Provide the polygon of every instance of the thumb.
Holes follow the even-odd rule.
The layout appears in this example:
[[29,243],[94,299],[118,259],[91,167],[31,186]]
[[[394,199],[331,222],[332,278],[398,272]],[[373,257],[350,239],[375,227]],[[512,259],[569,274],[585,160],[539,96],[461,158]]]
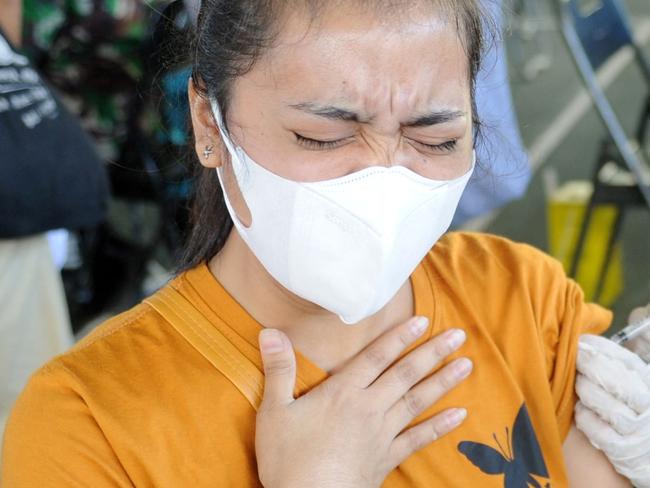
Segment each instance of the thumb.
[[264,392],[262,402],[268,405],[285,405],[294,400],[293,392],[296,378],[296,365],[295,354],[288,337],[281,330],[265,328],[260,333],[258,338],[264,370],[265,378]]

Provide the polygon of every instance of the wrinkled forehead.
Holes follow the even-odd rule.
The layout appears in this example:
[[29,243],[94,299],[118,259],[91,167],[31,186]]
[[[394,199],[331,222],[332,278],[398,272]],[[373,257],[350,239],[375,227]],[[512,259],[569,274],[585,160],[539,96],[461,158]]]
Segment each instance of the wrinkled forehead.
[[[439,0],[411,0],[407,2],[357,1],[328,0],[327,5],[323,2],[298,2],[303,6],[291,10],[284,8],[275,26],[277,30],[272,46],[260,60],[271,63],[293,57],[303,58],[319,54],[323,57],[313,59],[325,63],[335,63],[338,59],[337,54],[355,50],[359,59],[378,59],[383,52],[388,59],[394,53],[386,47],[392,47],[401,42],[402,56],[409,58],[422,43],[427,51],[440,53],[441,47],[448,48],[452,45],[462,48],[463,44],[458,12],[453,12],[446,3]],[[462,57],[469,68],[467,52],[462,49]],[[410,41],[416,43],[409,48]]]
[[444,9],[434,7],[435,1],[423,2],[412,2],[410,7],[398,11],[394,9],[380,10],[364,7],[357,2],[337,2],[319,11],[318,17],[306,9],[298,9],[286,15],[273,46],[262,55],[244,82],[275,91],[281,96],[299,96],[309,99],[335,99],[373,113],[390,105],[391,110],[402,107],[406,110],[420,104],[428,104],[433,101],[447,101],[456,107],[465,106],[470,95],[469,62],[456,23]]

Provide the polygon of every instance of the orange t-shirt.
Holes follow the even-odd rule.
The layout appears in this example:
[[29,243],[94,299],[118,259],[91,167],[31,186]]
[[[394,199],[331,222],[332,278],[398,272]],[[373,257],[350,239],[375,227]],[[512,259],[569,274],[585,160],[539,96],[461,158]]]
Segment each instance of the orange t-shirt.
[[[255,411],[238,389],[147,304],[141,304],[103,324],[66,353],[52,360],[33,375],[17,402],[6,427],[1,480],[3,488],[46,487],[236,487],[259,486],[254,447]],[[412,275],[416,314],[430,317],[430,329],[408,351],[447,328],[462,327],[467,331],[467,343],[451,357],[469,356],[475,364],[472,376],[413,421],[413,425],[448,407],[466,406],[469,418],[457,430],[412,455],[386,478],[383,487],[502,487],[506,476],[514,486],[527,486],[524,481],[530,474],[543,486],[562,487],[568,484],[561,446],[571,426],[574,403],[575,360],[578,334],[604,332],[611,319],[611,313],[593,304],[585,304],[579,287],[565,276],[560,264],[533,248],[489,235],[450,233],[437,244]],[[179,276],[170,283],[263,372],[257,337],[262,327],[226,292],[204,264]],[[329,376],[297,350],[297,392],[300,396]]]

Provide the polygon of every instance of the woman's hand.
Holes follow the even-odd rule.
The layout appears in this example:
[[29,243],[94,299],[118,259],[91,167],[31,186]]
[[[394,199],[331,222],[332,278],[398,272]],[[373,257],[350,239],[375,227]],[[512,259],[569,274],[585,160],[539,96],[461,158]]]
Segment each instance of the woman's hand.
[[[415,341],[426,328],[427,320],[415,318],[385,333],[357,355],[341,370],[298,399],[293,397],[296,369],[295,356],[287,336],[279,331],[265,330],[259,335],[265,374],[264,397],[257,414],[255,447],[260,481],[267,488],[305,487],[378,488],[390,472],[411,455],[460,425],[466,414],[465,409],[449,409],[401,433],[411,421],[471,373],[472,362],[465,358],[453,361],[422,382],[416,385],[465,341],[465,333],[459,330],[450,330],[416,348],[393,366],[389,367],[406,347]],[[264,352],[263,346],[269,332],[279,334],[284,349],[279,352]],[[422,330],[416,334],[412,332],[412,326],[420,323]]]
[[577,427],[583,431],[593,445],[604,452],[616,470],[631,481],[639,488],[650,488],[650,366],[634,353],[603,337],[590,335],[584,335],[580,337],[577,365],[576,391],[580,399],[575,408],[575,419]]

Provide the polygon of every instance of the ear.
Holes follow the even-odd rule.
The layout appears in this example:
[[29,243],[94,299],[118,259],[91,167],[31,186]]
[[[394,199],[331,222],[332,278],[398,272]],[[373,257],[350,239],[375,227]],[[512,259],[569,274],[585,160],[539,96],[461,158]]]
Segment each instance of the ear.
[[210,168],[216,168],[221,166],[223,161],[223,144],[220,133],[216,125],[210,104],[207,100],[200,95],[195,88],[194,81],[190,78],[188,85],[188,96],[195,142],[195,150],[199,160],[203,166]]

